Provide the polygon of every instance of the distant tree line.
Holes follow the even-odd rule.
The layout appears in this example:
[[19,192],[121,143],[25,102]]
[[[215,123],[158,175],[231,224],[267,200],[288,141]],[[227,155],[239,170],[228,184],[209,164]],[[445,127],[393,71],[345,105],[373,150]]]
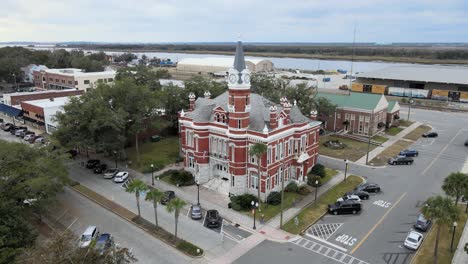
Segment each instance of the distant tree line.
[[100,52],[87,55],[81,50],[77,50],[67,51],[63,49],[53,50],[55,51],[45,50],[33,50],[20,47],[5,47],[0,49],[0,82],[14,83],[16,77],[17,82],[21,82],[21,67],[31,64],[39,64],[44,65],[50,68],[78,68],[83,69],[87,72],[103,71],[108,62],[106,59],[106,55],[104,52]]
[[[389,45],[385,46],[357,45],[353,48],[351,44],[345,45],[336,45],[322,46],[301,44],[291,45],[286,44],[280,45],[244,44],[244,52],[267,53],[298,54],[329,56],[350,56],[354,54],[358,56],[395,57],[399,57],[442,60],[464,60],[468,59],[468,47],[464,46],[449,48],[429,46],[417,47],[419,46],[395,46]],[[205,52],[211,51],[220,52],[233,52],[233,44],[137,44],[82,44],[80,45],[70,45],[73,47],[88,49],[109,50],[130,50],[134,51],[143,50],[147,51],[152,50],[166,51]]]

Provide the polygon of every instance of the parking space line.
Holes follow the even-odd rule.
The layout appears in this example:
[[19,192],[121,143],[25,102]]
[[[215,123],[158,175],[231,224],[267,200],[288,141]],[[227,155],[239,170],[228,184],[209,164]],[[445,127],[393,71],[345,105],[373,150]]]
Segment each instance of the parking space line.
[[369,231],[361,240],[351,252],[352,255],[364,242],[370,235],[383,221],[386,217],[401,200],[405,197],[407,193],[405,191],[399,198],[390,208],[380,219]]
[[342,247],[329,242],[318,237],[311,235],[310,235],[306,233],[305,235],[321,242],[326,244],[330,246],[332,246],[342,251],[347,252],[347,249],[346,249]]
[[437,155],[425,169],[423,170],[422,175],[424,175],[434,164],[438,159],[443,152],[448,148],[448,146],[452,144],[452,143],[458,136],[462,131],[462,129],[460,129],[456,134]]

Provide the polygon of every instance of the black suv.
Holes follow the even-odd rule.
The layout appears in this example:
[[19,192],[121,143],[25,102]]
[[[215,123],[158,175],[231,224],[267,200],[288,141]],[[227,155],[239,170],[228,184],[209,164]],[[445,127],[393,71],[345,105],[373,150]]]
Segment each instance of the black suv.
[[391,165],[399,165],[404,164],[409,165],[413,164],[414,160],[413,158],[404,156],[396,156],[394,157],[389,159],[388,162]]
[[427,231],[431,224],[431,220],[427,219],[422,215],[424,214],[420,214],[417,219],[416,223],[414,224],[414,228],[419,230],[425,232]]
[[163,205],[165,205],[170,202],[170,200],[174,199],[175,197],[175,192],[173,191],[165,191],[164,193],[164,197],[162,198],[160,203]]
[[361,211],[361,203],[351,200],[345,200],[347,201],[337,202],[334,204],[328,205],[328,212],[335,215],[342,214],[356,214]]
[[95,159],[91,159],[87,161],[86,168],[90,169],[94,169],[96,167],[100,164],[100,160]]
[[400,151],[399,156],[412,157],[416,157],[420,154],[419,153],[417,150],[408,149]]
[[98,164],[97,167],[96,165],[93,171],[94,173],[99,174],[103,173],[107,168],[107,165],[103,163],[100,163],[102,164]]
[[206,217],[207,221],[207,226],[210,228],[218,228],[220,225],[220,218],[219,214],[217,210],[208,210],[207,213]]
[[422,136],[422,137],[427,138],[433,138],[438,137],[438,133],[436,132],[426,132],[428,133],[424,133]]
[[365,200],[369,199],[369,195],[370,196],[368,192],[358,190],[354,190],[354,191],[349,192],[344,195],[357,195],[361,200]]
[[355,190],[362,191],[369,193],[376,193],[380,192],[381,189],[379,185],[374,183],[363,183],[356,187]]

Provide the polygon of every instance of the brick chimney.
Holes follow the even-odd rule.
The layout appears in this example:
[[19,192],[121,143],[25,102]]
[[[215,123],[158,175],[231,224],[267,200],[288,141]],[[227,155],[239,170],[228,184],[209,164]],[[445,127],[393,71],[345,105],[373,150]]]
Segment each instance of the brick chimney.
[[194,93],[192,92],[190,92],[188,98],[189,96],[189,111],[193,111],[195,108],[195,103],[196,97]]
[[310,113],[310,119],[311,119],[315,121],[317,120],[317,116],[318,114],[317,110],[313,109],[312,109]]
[[286,114],[286,117],[284,121],[284,124],[288,124],[289,122],[290,115],[292,106],[291,103],[290,103],[286,101],[283,106],[285,114]]
[[276,106],[271,106],[270,109],[270,127],[272,131],[278,127],[277,108]]
[[289,102],[288,101],[288,99],[284,96],[280,98],[280,102],[281,106],[283,106],[284,108],[285,103]]
[[212,94],[208,91],[205,91],[204,96],[204,98],[209,99],[210,99],[211,95]]

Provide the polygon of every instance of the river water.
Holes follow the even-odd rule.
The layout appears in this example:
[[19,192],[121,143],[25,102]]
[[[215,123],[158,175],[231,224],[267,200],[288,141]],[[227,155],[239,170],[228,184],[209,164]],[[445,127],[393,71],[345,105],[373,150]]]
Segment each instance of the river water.
[[[246,58],[271,60],[276,68],[307,70],[334,70],[341,69],[350,71],[352,63],[353,73],[379,70],[391,66],[415,65],[416,64],[404,63],[398,63],[374,61],[367,62],[357,61],[353,62],[344,60],[324,60],[312,59],[290,58],[266,57],[262,57],[246,56]],[[140,57],[144,54],[149,57],[168,58],[175,62],[177,62],[185,58],[221,57],[233,57],[228,55],[208,54],[174,53],[162,52],[133,52]],[[52,49],[56,47],[45,45],[43,46],[38,46],[32,48],[34,49]],[[124,52],[106,51],[105,52],[112,55],[122,54]],[[92,52],[98,52],[94,50],[85,50]],[[67,50],[72,50],[69,48],[64,48]],[[6,45],[0,45],[1,47]],[[462,66],[468,66],[467,64]]]

